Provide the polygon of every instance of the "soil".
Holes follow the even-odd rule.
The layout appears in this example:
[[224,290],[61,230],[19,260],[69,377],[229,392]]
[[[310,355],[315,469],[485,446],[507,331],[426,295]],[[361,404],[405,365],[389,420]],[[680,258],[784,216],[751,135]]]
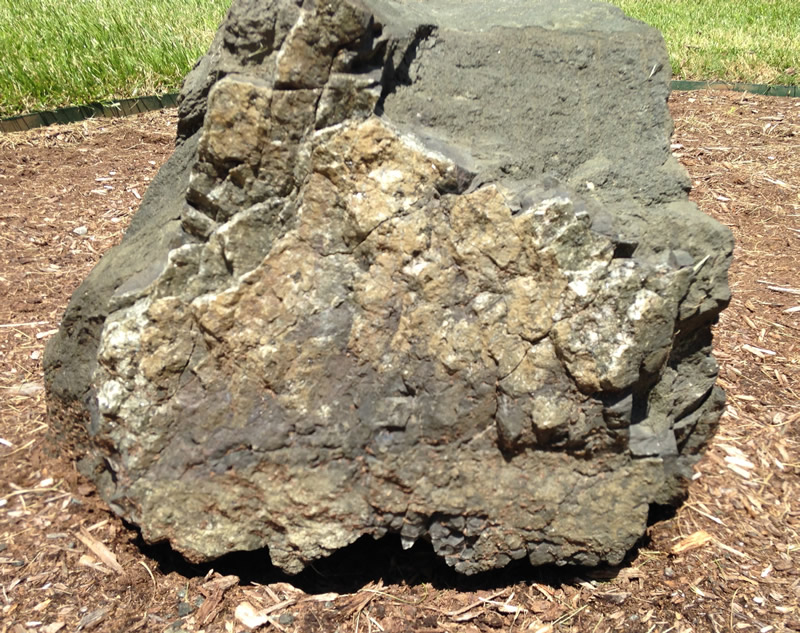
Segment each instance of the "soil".
[[673,150],[691,174],[697,205],[733,230],[737,244],[730,276],[734,299],[715,328],[715,351],[728,401],[719,431],[696,470],[686,503],[673,513],[655,512],[646,536],[621,567],[593,569],[534,569],[526,565],[472,578],[457,577],[421,544],[404,553],[396,539],[363,540],[296,577],[284,576],[269,565],[267,552],[234,555],[205,566],[190,565],[163,545],[145,545],[134,528],[117,519],[49,438],[41,365],[44,344],[56,329],[70,296],[103,252],[119,240],[155,172],[171,152],[177,119],[173,110],[124,119],[92,121],[0,136],[0,521],[0,633],[79,631],[111,632],[246,631],[251,627],[284,632],[343,631],[406,631],[464,633],[487,631],[581,632],[800,631],[800,271],[800,99],[772,98],[725,92],[674,92],[669,105],[676,120]]

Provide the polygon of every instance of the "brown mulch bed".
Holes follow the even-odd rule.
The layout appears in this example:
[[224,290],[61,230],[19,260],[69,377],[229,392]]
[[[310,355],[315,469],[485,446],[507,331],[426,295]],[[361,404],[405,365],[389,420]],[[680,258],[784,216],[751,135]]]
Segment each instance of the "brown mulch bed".
[[737,242],[731,277],[733,300],[716,328],[715,353],[721,365],[720,382],[729,397],[719,432],[699,466],[686,503],[672,517],[660,517],[623,567],[595,570],[517,568],[479,578],[462,579],[449,572],[421,545],[404,554],[396,541],[362,542],[294,579],[270,569],[264,553],[220,560],[214,567],[191,566],[162,546],[143,546],[136,531],[112,514],[70,463],[52,452],[45,413],[41,361],[44,344],[55,329],[72,292],[105,250],[118,241],[151,178],[171,152],[176,122],[174,110],[122,120],[101,120],[0,136],[0,625],[0,632],[245,631],[247,623],[278,631],[404,631],[468,633],[483,631],[585,632],[800,631],[800,210],[800,100],[720,92],[674,93],[670,105],[677,124],[672,149],[689,170],[699,207],[733,229]]

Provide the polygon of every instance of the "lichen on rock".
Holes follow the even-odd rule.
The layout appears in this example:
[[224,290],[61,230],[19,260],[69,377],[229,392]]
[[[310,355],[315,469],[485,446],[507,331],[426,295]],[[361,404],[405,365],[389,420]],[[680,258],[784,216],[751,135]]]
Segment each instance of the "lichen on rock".
[[50,411],[56,426],[83,454],[81,465],[116,511],[140,527],[148,541],[166,540],[194,561],[267,546],[273,563],[292,573],[366,535],[400,534],[405,547],[423,537],[457,571],[475,574],[525,557],[534,564],[619,562],[643,532],[650,504],[679,502],[693,465],[719,418],[722,400],[710,347],[710,326],[728,299],[726,276],[732,248],[729,233],[687,202],[685,179],[668,150],[667,72],[652,73],[665,54],[658,34],[605,5],[574,0],[559,3],[507,0],[490,15],[478,1],[331,0],[309,4],[236,0],[209,53],[187,78],[182,95],[179,147],[151,189],[122,245],[108,254],[74,297],[45,359]]

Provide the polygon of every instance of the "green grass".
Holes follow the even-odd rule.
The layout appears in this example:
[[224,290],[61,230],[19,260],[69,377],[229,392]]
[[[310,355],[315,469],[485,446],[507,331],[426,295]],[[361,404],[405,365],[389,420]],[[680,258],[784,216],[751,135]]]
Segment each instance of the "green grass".
[[183,77],[208,47],[232,0],[0,0],[0,117],[31,111],[98,101],[175,91]]
[[[204,53],[232,0],[0,0],[0,117],[37,110],[174,91],[198,57]],[[667,41],[674,77],[681,79],[800,85],[800,0],[610,0],[629,14],[659,28]]]
[[708,80],[785,85],[800,85],[800,0],[608,0],[628,14],[658,28],[665,38],[670,56],[673,74],[676,79],[695,80]]

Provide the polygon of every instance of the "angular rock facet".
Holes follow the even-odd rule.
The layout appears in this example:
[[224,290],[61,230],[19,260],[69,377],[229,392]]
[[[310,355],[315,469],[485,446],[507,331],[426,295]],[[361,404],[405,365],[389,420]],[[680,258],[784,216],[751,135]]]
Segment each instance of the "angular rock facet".
[[694,462],[717,424],[723,400],[710,351],[710,326],[729,299],[726,276],[732,250],[730,233],[687,202],[688,179],[669,152],[668,66],[659,34],[607,6],[585,1],[479,0],[331,0],[319,2],[236,0],[209,52],[187,78],[182,95],[178,149],[153,184],[122,244],[107,255],[75,294],[45,358],[50,411],[58,432],[77,446],[82,466],[115,510],[140,527],[147,541],[166,540],[193,560],[268,546],[273,563],[291,572],[360,538],[399,532],[406,546],[423,537],[460,572],[475,573],[527,557],[533,564],[619,562],[644,531],[650,503],[678,503]]

